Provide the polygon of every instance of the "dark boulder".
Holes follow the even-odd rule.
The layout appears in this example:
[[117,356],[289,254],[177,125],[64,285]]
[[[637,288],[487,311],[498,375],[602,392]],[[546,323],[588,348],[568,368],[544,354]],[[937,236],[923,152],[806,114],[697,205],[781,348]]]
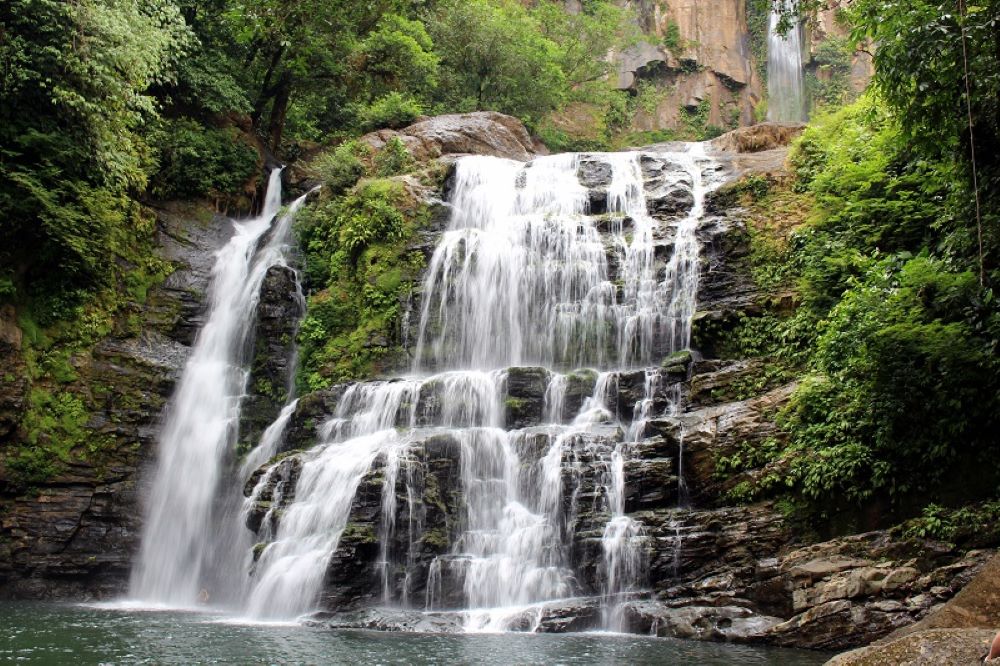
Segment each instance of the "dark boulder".
[[505,400],[505,420],[507,428],[518,429],[540,424],[543,416],[546,389],[550,380],[550,373],[546,369],[539,367],[515,367],[508,370],[506,386],[507,390],[507,396]]
[[295,351],[295,338],[305,307],[295,271],[289,267],[277,265],[268,270],[262,283],[256,317],[248,383],[241,414],[240,433],[240,448],[247,451],[257,444],[263,431],[276,419],[290,394]]

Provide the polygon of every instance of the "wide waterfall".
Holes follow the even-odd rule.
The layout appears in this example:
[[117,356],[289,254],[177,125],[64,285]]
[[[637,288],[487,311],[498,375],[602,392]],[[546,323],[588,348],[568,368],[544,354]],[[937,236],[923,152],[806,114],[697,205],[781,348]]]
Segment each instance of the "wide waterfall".
[[768,74],[768,120],[777,121],[802,121],[807,119],[807,102],[805,93],[802,44],[803,28],[799,22],[795,21],[783,35],[781,30],[783,14],[788,14],[791,9],[791,0],[782,0],[779,6],[773,4],[769,21],[767,70]]
[[[246,611],[255,618],[293,618],[321,607],[338,608],[340,601],[330,586],[353,586],[368,557],[380,583],[365,592],[370,603],[458,614],[466,631],[531,630],[552,601],[597,594],[607,628],[620,628],[619,603],[642,589],[645,550],[642,525],[627,514],[626,467],[645,437],[645,421],[677,409],[680,393],[661,376],[660,361],[689,345],[700,270],[698,230],[714,168],[699,143],[663,153],[569,154],[538,158],[529,163],[475,156],[458,159],[450,199],[451,219],[432,256],[422,285],[419,330],[410,377],[358,383],[334,390],[335,410],[317,429],[317,446],[304,452],[280,456],[249,479],[242,520],[257,534]],[[527,389],[542,397],[534,422],[518,424]],[[275,452],[273,438],[265,437],[247,470]],[[579,545],[581,533],[591,534],[588,547]],[[589,572],[580,571],[582,558],[593,562]]]
[[219,495],[231,455],[248,375],[245,354],[262,283],[269,268],[285,262],[291,222],[304,197],[297,200],[281,215],[281,170],[276,168],[270,175],[261,213],[255,218],[235,223],[232,239],[218,252],[211,281],[207,322],[201,330],[167,411],[159,442],[159,455],[147,509],[141,548],[131,579],[130,596],[143,602],[179,606],[195,606],[201,589],[221,587],[206,581],[219,549],[228,546],[217,538],[218,524],[225,520]]
[[[215,602],[238,604],[248,618],[285,620],[320,609],[390,607],[452,617],[466,631],[534,630],[552,604],[578,600],[592,608],[594,625],[622,629],[621,604],[642,593],[648,547],[642,523],[634,517],[637,451],[652,445],[645,423],[680,409],[679,377],[662,363],[689,346],[702,260],[698,234],[717,167],[697,143],[673,151],[555,155],[526,163],[474,155],[457,160],[449,194],[450,220],[433,251],[416,303],[420,323],[409,376],[345,384],[288,404],[241,463],[231,454],[248,373],[243,355],[263,272],[282,261],[295,202],[258,250],[278,205],[278,175],[274,174],[262,217],[238,224],[233,240],[218,255],[209,314],[168,413],[147,525],[131,591],[140,599],[178,605],[193,605],[204,588]],[[286,429],[314,431],[310,449],[287,450]],[[237,570],[235,579],[209,576],[213,559]],[[669,494],[671,461],[666,460],[654,495]],[[230,501],[237,485],[246,497]]]

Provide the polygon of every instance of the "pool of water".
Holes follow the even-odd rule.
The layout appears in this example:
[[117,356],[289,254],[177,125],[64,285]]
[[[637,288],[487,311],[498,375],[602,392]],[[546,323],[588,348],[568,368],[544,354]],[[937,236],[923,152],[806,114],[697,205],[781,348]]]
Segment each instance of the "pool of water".
[[0,663],[39,664],[355,664],[359,665],[514,664],[555,666],[560,664],[699,665],[757,665],[810,666],[824,663],[828,655],[804,651],[780,650],[612,634],[502,634],[450,635],[336,631],[293,624],[273,625],[239,624],[217,615],[109,609],[75,605],[24,603],[0,603]]

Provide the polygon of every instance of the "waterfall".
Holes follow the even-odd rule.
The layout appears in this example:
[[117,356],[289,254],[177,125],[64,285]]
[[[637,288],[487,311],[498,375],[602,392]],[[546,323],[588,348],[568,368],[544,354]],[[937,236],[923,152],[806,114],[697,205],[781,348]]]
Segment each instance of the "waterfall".
[[[691,208],[666,226],[672,250],[662,258],[664,227],[649,211],[643,153],[557,155],[523,163],[488,157],[464,157],[457,162],[450,223],[436,247],[424,279],[413,375],[401,380],[354,384],[345,391],[314,449],[297,455],[300,470],[289,502],[275,528],[272,507],[290,491],[269,475],[282,466],[274,465],[258,482],[250,501],[273,484],[258,560],[252,565],[248,613],[259,618],[291,618],[320,606],[324,578],[349,522],[355,493],[367,474],[380,479],[377,569],[381,584],[377,596],[386,604],[408,600],[414,556],[414,487],[407,452],[429,436],[445,436],[457,446],[463,514],[447,549],[425,566],[425,608],[441,608],[447,581],[458,581],[466,631],[496,631],[535,626],[542,604],[584,591],[568,554],[582,510],[601,521],[601,593],[606,600],[605,626],[621,628],[620,599],[641,587],[643,527],[626,513],[626,466],[666,390],[657,366],[664,355],[688,347],[698,285],[700,250],[697,234],[707,187],[701,170],[706,160],[700,144],[683,151],[656,156],[667,164],[663,182],[690,193]],[[510,429],[505,414],[511,367],[536,365],[546,376],[539,429]],[[598,162],[605,176],[604,212],[593,215],[591,193],[579,176],[585,160]],[[617,407],[621,373],[635,368],[645,376],[642,397],[628,410]],[[592,368],[575,377],[594,377],[590,396],[568,409],[570,377],[574,368]],[[400,498],[406,498],[408,553],[394,554]],[[578,496],[586,477],[596,484],[585,507]],[[406,567],[402,591],[396,597],[392,571]]]
[[780,8],[773,3],[769,21],[767,70],[768,74],[768,120],[777,121],[805,121],[807,117],[803,62],[802,25],[796,20],[784,36],[779,30],[783,13],[788,14],[792,9],[791,0],[781,0]]
[[[678,408],[679,393],[658,367],[665,355],[689,347],[701,258],[697,234],[710,184],[703,145],[691,144],[675,152],[555,155],[525,163],[490,157],[466,156],[456,162],[450,222],[435,248],[419,291],[417,336],[411,373],[403,378],[352,383],[329,393],[336,406],[316,428],[316,446],[275,458],[285,429],[301,404],[289,403],[240,466],[240,482],[248,488],[236,525],[246,561],[240,597],[247,617],[288,620],[321,608],[337,609],[336,593],[329,590],[331,575],[351,557],[351,575],[373,575],[378,583],[361,594],[386,606],[422,603],[426,610],[457,612],[467,631],[531,630],[540,624],[546,603],[593,593],[603,599],[605,627],[622,629],[621,600],[642,590],[645,547],[642,524],[631,516],[626,495],[635,448],[644,442],[647,421]],[[196,447],[199,473],[213,473],[196,509],[184,508],[186,530],[197,529],[211,543],[209,516],[228,439],[212,440],[212,447],[165,437],[162,449]],[[144,543],[144,555],[177,559],[172,587],[183,581],[189,602],[202,582],[181,545],[195,543],[194,535],[159,534],[164,526],[154,526]],[[224,357],[210,357],[235,377],[226,427],[232,429],[246,372],[238,367],[244,324],[232,323]],[[249,293],[263,257],[281,257],[247,240],[242,254],[244,291]],[[185,497],[187,470],[160,466],[171,485],[160,497]],[[449,513],[444,534],[439,526],[428,557],[425,521],[430,510]],[[429,499],[426,459],[453,466]],[[577,570],[579,533],[591,534],[591,572]],[[528,390],[538,403],[527,427],[516,423]],[[246,322],[253,305],[230,305]],[[178,420],[209,417],[172,409]],[[186,395],[183,380],[175,401],[197,399]],[[370,548],[364,562],[350,548]],[[220,306],[214,305],[199,348]]]
[[269,268],[284,262],[291,222],[304,197],[294,202],[284,214],[278,215],[281,203],[281,172],[277,169],[271,171],[260,216],[235,224],[232,238],[217,254],[211,280],[207,321],[200,331],[166,413],[159,441],[158,458],[147,506],[140,552],[130,580],[130,595],[140,601],[175,606],[193,606],[198,602],[201,590],[211,585],[205,579],[220,541],[213,535],[220,519],[218,495],[239,422],[241,402],[248,376],[244,357],[263,280]]
[[[675,286],[671,277],[684,277],[677,269],[666,281],[657,279],[654,257],[656,222],[647,210],[639,153],[600,154],[599,159],[612,170],[607,189],[607,207],[613,219],[613,248],[620,270],[621,296],[612,280],[605,244],[594,217],[588,215],[588,191],[577,178],[582,155],[566,154],[536,159],[528,165],[489,157],[463,157],[456,170],[452,221],[433,254],[426,276],[415,365],[416,371],[442,367],[493,368],[528,364],[571,369],[581,367],[634,367],[654,363],[664,325],[676,329],[681,299],[691,296],[688,285]],[[677,153],[670,156],[686,166],[685,175],[694,170],[692,155]],[[684,248],[686,262],[691,259],[691,248]]]

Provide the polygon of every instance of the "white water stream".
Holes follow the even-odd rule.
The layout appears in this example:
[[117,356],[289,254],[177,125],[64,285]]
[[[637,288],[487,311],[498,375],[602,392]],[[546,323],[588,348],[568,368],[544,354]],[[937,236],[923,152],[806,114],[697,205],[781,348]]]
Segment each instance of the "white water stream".
[[791,0],[781,0],[780,7],[776,4],[772,8],[769,20],[767,73],[768,71],[768,120],[777,121],[803,121],[807,119],[807,110],[804,79],[803,56],[803,26],[797,21],[788,29],[786,34],[781,34],[780,27],[783,12],[788,13],[791,7]]
[[299,198],[281,216],[281,172],[276,169],[270,175],[261,215],[235,224],[231,240],[218,252],[211,280],[207,322],[199,333],[167,412],[159,439],[159,457],[146,512],[141,548],[131,577],[130,596],[141,601],[172,606],[195,606],[206,583],[202,577],[220,543],[215,537],[217,498],[226,462],[234,442],[249,371],[243,358],[259,298],[260,288],[268,269],[285,262],[291,221],[306,197]]

